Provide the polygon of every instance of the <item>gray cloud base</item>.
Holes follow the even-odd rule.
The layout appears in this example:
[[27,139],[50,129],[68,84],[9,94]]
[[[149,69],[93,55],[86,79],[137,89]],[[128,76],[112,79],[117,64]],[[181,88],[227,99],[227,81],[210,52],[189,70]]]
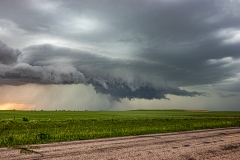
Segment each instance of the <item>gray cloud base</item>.
[[18,55],[21,53],[19,50],[13,50],[13,49],[9,47],[5,44],[0,41],[0,63],[5,64],[11,64],[16,62],[17,60]]
[[[47,44],[45,45],[36,45],[25,48],[12,65],[6,65],[4,60],[8,61],[8,59],[2,59],[3,63],[1,64],[0,75],[1,79],[5,80],[8,84],[12,82],[18,81],[19,84],[30,83],[53,84],[72,84],[83,83],[87,85],[90,84],[94,86],[95,90],[99,93],[111,95],[116,100],[124,98],[132,99],[136,98],[151,99],[166,99],[166,94],[170,94],[182,96],[196,96],[205,95],[204,93],[194,92],[190,92],[174,87],[170,87],[162,80],[158,77],[154,77],[153,74],[148,74],[148,69],[144,68],[147,66],[147,68],[162,67],[167,67],[163,65],[155,66],[156,65],[137,61],[132,61],[121,59],[114,59],[89,53],[83,51],[60,47]],[[13,52],[9,52],[10,55],[14,53],[14,50],[7,47]],[[139,64],[142,63],[142,66]]]

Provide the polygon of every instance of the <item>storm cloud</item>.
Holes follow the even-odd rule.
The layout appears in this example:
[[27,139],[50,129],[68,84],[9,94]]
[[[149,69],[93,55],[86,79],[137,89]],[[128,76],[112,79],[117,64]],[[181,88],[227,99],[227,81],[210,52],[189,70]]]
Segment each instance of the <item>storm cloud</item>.
[[[94,54],[84,51],[73,49],[54,46],[49,44],[37,45],[28,47],[23,49],[22,54],[18,54],[18,59],[14,65],[1,65],[0,74],[2,79],[7,80],[7,79],[18,81],[22,84],[30,83],[47,84],[74,84],[83,83],[87,85],[92,84],[98,93],[110,95],[116,100],[124,98],[132,99],[136,98],[151,99],[166,99],[166,94],[170,94],[182,96],[195,96],[206,95],[208,94],[197,92],[190,92],[174,87],[169,86],[158,76],[154,75],[157,71],[153,72],[154,74],[148,72],[158,69],[159,75],[162,74],[168,70],[170,71],[175,69],[162,64],[155,64],[144,62],[137,60],[130,60],[109,58],[107,57]],[[4,45],[12,51],[7,45]]]
[[3,64],[7,64],[16,63],[17,59],[17,57],[20,53],[20,51],[18,50],[13,50],[13,49],[9,47],[5,44],[0,41],[0,62]]
[[[83,84],[93,86],[97,93],[111,96],[111,99],[118,101],[125,98],[130,99],[168,99],[167,95],[186,96],[192,97],[199,96],[209,96],[208,91],[213,90],[221,97],[237,96],[240,91],[239,85],[240,77],[240,9],[240,1],[221,0],[217,1],[199,0],[195,1],[189,0],[176,1],[156,0],[85,0],[53,1],[39,0],[31,1],[27,0],[19,1],[0,1],[0,85],[21,85],[32,83],[41,85],[54,84]],[[199,88],[209,88],[204,91],[189,91],[184,88],[194,87]],[[224,94],[227,90],[228,94]]]

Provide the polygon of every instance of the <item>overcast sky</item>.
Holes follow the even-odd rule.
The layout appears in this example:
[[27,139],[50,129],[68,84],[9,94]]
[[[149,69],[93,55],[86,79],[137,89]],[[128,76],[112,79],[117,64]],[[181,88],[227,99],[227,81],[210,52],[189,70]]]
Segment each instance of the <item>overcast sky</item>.
[[234,0],[104,0],[54,0],[1,0],[0,5],[0,109],[44,109],[53,110],[58,109],[81,110],[119,110],[142,109],[196,109],[219,110],[240,110],[240,0]]

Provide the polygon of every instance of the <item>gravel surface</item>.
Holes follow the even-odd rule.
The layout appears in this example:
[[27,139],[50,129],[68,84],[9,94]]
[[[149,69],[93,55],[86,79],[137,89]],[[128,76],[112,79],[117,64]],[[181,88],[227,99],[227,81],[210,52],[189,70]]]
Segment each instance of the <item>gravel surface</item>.
[[82,160],[96,159],[99,160],[132,159],[136,160],[140,159],[161,160],[169,160],[173,159],[184,160],[196,160],[200,159],[223,160],[240,160],[240,128],[223,128],[219,129],[215,129],[169,133],[135,136],[111,138],[91,140],[87,140],[66,142],[45,144],[32,145],[34,149],[27,148],[21,149],[16,149],[0,148],[0,160],[25,160],[32,159],[69,160],[73,159]]

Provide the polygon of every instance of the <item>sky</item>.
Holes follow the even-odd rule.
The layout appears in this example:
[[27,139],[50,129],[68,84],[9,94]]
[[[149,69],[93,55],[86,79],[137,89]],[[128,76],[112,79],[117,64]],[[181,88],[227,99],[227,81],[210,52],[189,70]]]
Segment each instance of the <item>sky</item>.
[[201,110],[219,110],[240,111],[240,0],[234,0],[104,0],[23,0],[19,1],[13,0],[1,0],[0,5],[0,110],[12,109],[27,110],[125,110],[148,109],[178,109]]

